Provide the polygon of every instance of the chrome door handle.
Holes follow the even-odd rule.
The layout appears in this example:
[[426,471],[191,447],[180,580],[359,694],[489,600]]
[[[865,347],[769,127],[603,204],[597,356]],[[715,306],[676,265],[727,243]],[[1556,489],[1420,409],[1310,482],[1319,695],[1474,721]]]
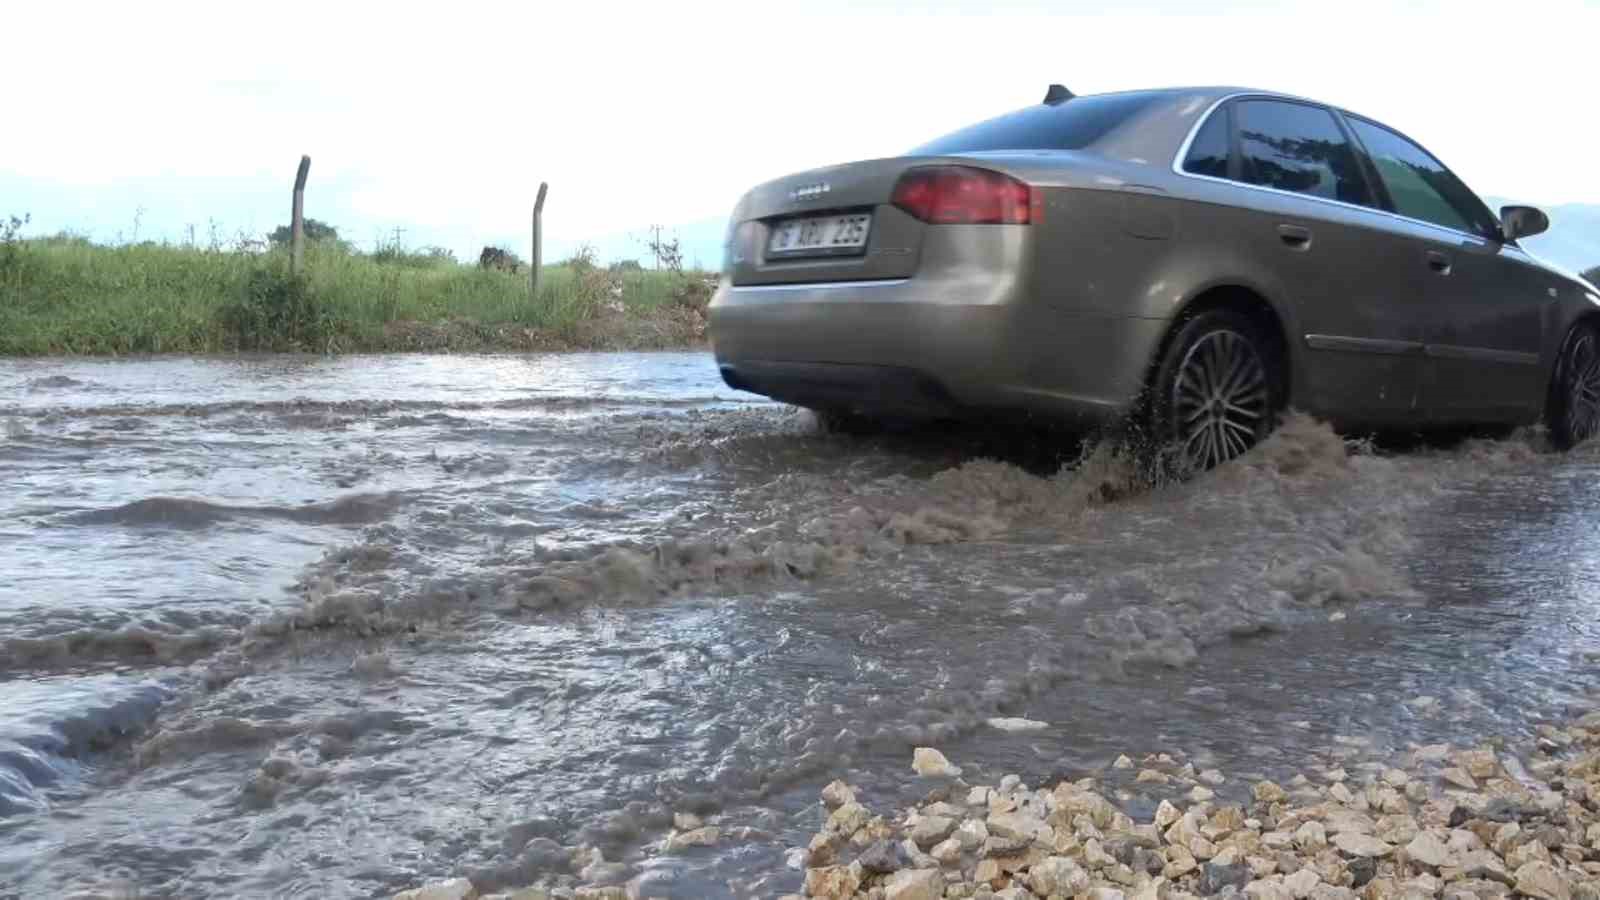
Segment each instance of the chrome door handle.
[[1435,272],[1442,275],[1449,275],[1452,269],[1452,263],[1451,259],[1447,254],[1436,251],[1427,251],[1426,256],[1427,263],[1430,269]]
[[1291,249],[1303,251],[1309,249],[1312,241],[1312,233],[1309,229],[1302,226],[1286,224],[1280,224],[1277,229],[1279,235],[1282,242]]

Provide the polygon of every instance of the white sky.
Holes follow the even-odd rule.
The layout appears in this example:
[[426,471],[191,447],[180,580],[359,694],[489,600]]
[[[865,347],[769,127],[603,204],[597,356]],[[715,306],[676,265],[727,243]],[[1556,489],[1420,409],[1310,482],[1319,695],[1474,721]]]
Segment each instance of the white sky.
[[1302,94],[1359,110],[1411,133],[1482,193],[1541,203],[1600,202],[1599,0],[1418,3],[1317,2],[947,3],[510,3],[213,3],[14,3],[4,12],[0,48],[8,82],[0,106],[0,213],[32,212],[39,232],[68,227],[105,239],[130,234],[140,206],[142,237],[182,237],[185,225],[264,231],[286,220],[290,182],[300,153],[314,157],[306,209],[362,243],[398,225],[409,244],[442,243],[466,254],[495,241],[521,246],[536,184],[550,181],[546,234],[567,240],[725,215],[745,187],[787,172],[854,158],[892,154],[957,126],[1039,100],[1051,80],[1080,93],[1181,84],[1241,84]]

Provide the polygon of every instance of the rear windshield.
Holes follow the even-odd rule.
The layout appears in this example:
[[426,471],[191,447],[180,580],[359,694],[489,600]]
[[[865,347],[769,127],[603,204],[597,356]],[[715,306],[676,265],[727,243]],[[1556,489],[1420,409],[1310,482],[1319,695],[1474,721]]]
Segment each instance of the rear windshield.
[[1130,92],[1077,97],[1058,105],[1037,105],[1019,110],[961,129],[913,149],[913,155],[932,155],[999,150],[1071,150],[1085,148],[1144,110],[1164,95],[1153,92]]

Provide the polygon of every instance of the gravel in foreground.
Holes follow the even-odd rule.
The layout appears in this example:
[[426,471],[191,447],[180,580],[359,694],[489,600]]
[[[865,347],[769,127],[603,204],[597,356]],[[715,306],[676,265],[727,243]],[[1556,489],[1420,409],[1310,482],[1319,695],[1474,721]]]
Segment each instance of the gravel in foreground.
[[[1182,900],[1202,896],[1243,896],[1260,900],[1431,898],[1486,900],[1514,895],[1542,900],[1600,900],[1600,713],[1591,713],[1566,730],[1545,726],[1535,746],[1521,749],[1416,747],[1392,765],[1369,758],[1358,746],[1333,750],[1343,764],[1302,773],[1285,785],[1263,780],[1250,786],[1247,803],[1224,802],[1229,780],[1221,771],[1199,771],[1173,755],[1118,759],[1109,775],[1033,790],[1009,776],[996,786],[966,786],[957,779],[932,794],[924,805],[892,821],[873,816],[840,781],[823,791],[830,815],[807,849],[805,897],[886,900],[1073,898],[1093,900]],[[1129,787],[1180,798],[1161,800],[1151,816],[1137,820],[1104,795],[1108,781],[1130,782]],[[917,769],[949,777],[956,771],[933,750],[918,750]]]
[[[1359,738],[1339,738],[1314,765],[1288,781],[1247,784],[1216,770],[1198,770],[1178,752],[1150,755],[1137,762],[1123,755],[1098,776],[1035,789],[1008,775],[997,785],[969,785],[958,769],[933,748],[917,748],[912,768],[937,784],[920,806],[893,816],[874,814],[842,780],[823,789],[824,822],[807,847],[790,851],[791,862],[804,870],[804,897],[850,900],[936,900],[942,898],[1117,900],[1189,900],[1203,896],[1260,900],[1495,900],[1517,896],[1542,900],[1600,900],[1600,710],[1563,727],[1542,725],[1535,740],[1513,746],[1416,746],[1395,758],[1381,756]],[[649,897],[630,881],[621,885],[539,889],[485,896],[526,900]],[[719,828],[686,816],[662,847],[666,853],[719,843]],[[398,894],[395,900],[469,900],[480,896],[466,878]]]

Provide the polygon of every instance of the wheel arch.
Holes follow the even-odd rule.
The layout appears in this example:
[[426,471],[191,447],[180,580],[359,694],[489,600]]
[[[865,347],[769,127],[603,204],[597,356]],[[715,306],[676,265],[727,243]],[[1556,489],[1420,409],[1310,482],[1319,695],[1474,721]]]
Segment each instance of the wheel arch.
[[1297,375],[1298,359],[1289,336],[1289,321],[1279,306],[1270,299],[1268,294],[1242,281],[1230,280],[1208,284],[1195,291],[1175,307],[1164,332],[1145,368],[1144,386],[1147,396],[1152,382],[1174,338],[1187,321],[1205,312],[1216,309],[1226,309],[1243,315],[1259,328],[1274,344],[1278,373],[1283,380],[1283,402],[1291,403],[1301,379]]
[[1540,418],[1541,422],[1548,413],[1556,386],[1556,381],[1560,373],[1562,360],[1580,327],[1587,326],[1600,330],[1600,307],[1591,306],[1583,309],[1568,319],[1562,329],[1560,339],[1555,345],[1555,351],[1545,366],[1544,376],[1544,389],[1541,399]]

